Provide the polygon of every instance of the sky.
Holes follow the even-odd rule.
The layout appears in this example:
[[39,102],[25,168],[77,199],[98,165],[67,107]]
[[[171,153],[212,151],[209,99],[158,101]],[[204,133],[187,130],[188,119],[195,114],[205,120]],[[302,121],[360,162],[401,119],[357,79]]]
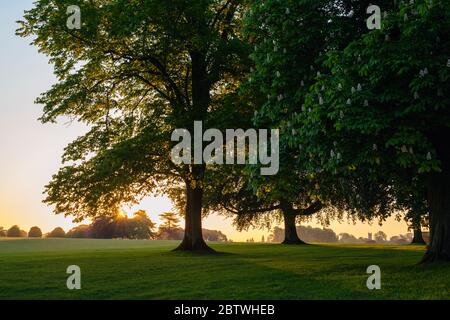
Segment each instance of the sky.
[[[45,233],[58,226],[67,230],[74,226],[71,218],[53,214],[52,208],[42,203],[44,186],[48,183],[61,165],[61,156],[66,145],[86,131],[86,127],[79,123],[69,123],[63,120],[56,124],[43,124],[37,120],[42,112],[42,106],[34,104],[34,100],[42,93],[49,89],[55,80],[47,57],[39,53],[36,48],[29,45],[30,39],[15,37],[16,21],[21,19],[24,10],[32,7],[32,0],[0,0],[0,151],[0,226],[7,228],[16,224],[25,230],[37,224]],[[372,225],[360,223],[341,223],[333,222],[330,226],[336,233],[347,232],[359,237],[382,230],[389,236],[407,233],[407,225],[403,222],[398,222],[391,218],[380,227],[376,222]],[[237,232],[229,220],[214,214],[204,220],[203,228],[220,230],[234,241],[244,241],[253,237],[258,242],[264,234],[267,239],[268,230],[250,230],[246,232]],[[145,198],[139,205],[132,208],[123,208],[129,213],[138,209],[146,210],[154,222],[159,223],[158,215],[163,212],[172,210],[172,204],[167,197]],[[320,227],[318,223],[311,221],[308,225]]]

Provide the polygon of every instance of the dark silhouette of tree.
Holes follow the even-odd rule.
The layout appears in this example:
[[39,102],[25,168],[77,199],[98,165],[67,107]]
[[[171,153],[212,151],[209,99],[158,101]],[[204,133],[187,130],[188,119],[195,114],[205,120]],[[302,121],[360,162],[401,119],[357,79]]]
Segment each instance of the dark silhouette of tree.
[[89,238],[90,236],[91,231],[91,227],[92,226],[83,224],[75,227],[71,229],[66,233],[66,237],[69,238]]
[[42,236],[42,232],[40,228],[36,226],[32,227],[31,227],[28,233],[28,237],[33,238],[41,238]]
[[110,216],[98,216],[93,219],[90,230],[90,237],[97,239],[110,239],[114,238],[115,234],[116,226],[114,222],[114,217]]
[[60,227],[57,227],[52,230],[52,231],[48,233],[46,237],[49,238],[65,238],[66,234],[64,230]]
[[[115,238],[128,239],[151,239],[155,237],[155,225],[144,210],[139,210],[133,214],[133,218],[129,218],[125,215],[117,214],[106,216],[99,216],[94,219],[88,230],[89,237],[103,239],[111,239]],[[77,233],[79,230],[75,230]]]
[[[314,228],[310,226],[297,226],[297,233],[301,235],[302,239],[307,242],[328,243],[334,243],[338,240],[337,236],[332,229],[328,229]],[[270,242],[280,242],[284,241],[284,230],[278,227],[274,227],[273,231],[269,236]]]
[[169,230],[172,228],[178,228],[180,220],[176,214],[172,212],[165,212],[159,215],[160,219],[164,222],[161,225],[161,227],[166,228]]
[[135,212],[133,218],[126,221],[127,225],[125,237],[129,239],[151,239],[155,237],[155,233],[154,230],[156,226],[155,223],[153,223],[144,210],[140,210]]
[[213,230],[203,229],[203,233],[205,240],[210,241],[223,242],[227,242],[227,236],[220,231],[216,230]]
[[16,225],[15,225],[8,229],[7,233],[7,237],[21,237],[24,235],[21,233],[21,229]]
[[379,231],[374,234],[374,238],[377,243],[383,243],[387,241],[387,237],[386,233],[382,232],[384,231]]

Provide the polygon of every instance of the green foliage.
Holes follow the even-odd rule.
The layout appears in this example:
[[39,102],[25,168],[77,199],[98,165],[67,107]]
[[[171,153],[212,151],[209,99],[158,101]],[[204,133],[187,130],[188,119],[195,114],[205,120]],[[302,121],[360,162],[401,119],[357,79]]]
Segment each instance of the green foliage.
[[[328,142],[324,140],[326,124],[321,123],[314,127],[309,122],[315,121],[313,108],[307,104],[312,88],[317,87],[325,92],[327,88],[315,84],[329,68],[324,63],[329,52],[342,49],[368,31],[365,24],[368,1],[275,1],[253,1],[251,14],[247,18],[246,27],[247,35],[254,44],[254,51],[251,56],[256,66],[250,77],[245,89],[253,93],[258,109],[253,119],[257,126],[280,128],[281,132],[280,160],[282,164],[279,174],[275,177],[260,177],[250,172],[252,186],[259,198],[268,197],[277,200],[285,198],[299,207],[305,207],[319,201],[328,207],[322,218],[325,223],[333,218],[342,218],[344,212],[362,219],[371,219],[376,216],[383,219],[390,214],[387,209],[391,200],[384,193],[383,185],[369,183],[360,174],[346,175],[348,183],[344,183],[335,173],[334,167],[327,171],[327,162],[330,151]],[[355,188],[366,194],[365,199],[354,199]],[[343,154],[336,152],[333,161],[338,163]],[[388,1],[382,1],[383,8],[389,8],[393,5]]]
[[[305,109],[297,118],[301,129],[296,141],[303,146],[312,170],[320,168],[340,179],[351,181],[351,175],[360,176],[372,184],[380,187],[378,194],[388,194],[398,200],[396,204],[410,208],[416,205],[412,201],[405,203],[406,198],[413,200],[414,196],[399,196],[407,187],[411,191],[412,179],[418,179],[423,182],[423,174],[433,171],[440,171],[440,160],[432,137],[450,125],[448,80],[450,69],[447,65],[450,54],[450,43],[448,39],[449,22],[448,1],[438,1],[431,5],[428,1],[417,1],[409,4],[402,3],[387,12],[383,20],[382,29],[369,32],[350,44],[343,50],[330,51],[323,64],[327,71],[317,77],[306,98]],[[367,202],[367,193],[361,190],[353,193]],[[414,195],[425,187],[416,184]],[[391,201],[389,205],[392,209],[396,201]],[[419,195],[419,202],[425,195]]]
[[83,122],[90,127],[90,131],[67,146],[63,159],[65,164],[46,187],[46,203],[55,205],[55,212],[74,216],[78,222],[90,217],[116,214],[123,203],[134,204],[144,196],[164,192],[180,199],[179,194],[173,194],[181,186],[192,181],[201,187],[201,175],[192,178],[190,165],[175,166],[170,160],[171,134],[176,127],[192,130],[193,120],[203,120],[206,126],[212,126],[225,115],[239,112],[227,101],[235,92],[247,69],[247,47],[240,37],[240,18],[243,8],[243,1],[205,0],[162,1],[158,0],[140,1],[99,1],[79,2],[83,23],[80,30],[66,29],[66,8],[76,2],[65,0],[39,0],[25,15],[17,34],[23,37],[33,37],[33,44],[49,57],[59,81],[36,101],[44,106],[42,122],[52,122],[63,116]]

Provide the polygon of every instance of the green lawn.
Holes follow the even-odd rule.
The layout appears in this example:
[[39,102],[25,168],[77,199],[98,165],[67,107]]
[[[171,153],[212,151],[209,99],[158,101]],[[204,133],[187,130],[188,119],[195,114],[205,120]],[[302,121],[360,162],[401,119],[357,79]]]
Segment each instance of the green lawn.
[[[337,245],[285,246],[276,244],[212,243],[213,248],[223,253],[215,255],[197,255],[171,252],[178,242],[162,241],[48,239],[40,240],[7,240],[0,240],[0,299],[450,299],[450,266],[442,264],[424,267],[416,265],[425,249],[419,246]],[[366,286],[366,268],[371,264],[380,265],[382,273],[382,290],[368,290]],[[81,266],[82,278],[82,289],[71,291],[66,288],[66,268],[70,265]]]

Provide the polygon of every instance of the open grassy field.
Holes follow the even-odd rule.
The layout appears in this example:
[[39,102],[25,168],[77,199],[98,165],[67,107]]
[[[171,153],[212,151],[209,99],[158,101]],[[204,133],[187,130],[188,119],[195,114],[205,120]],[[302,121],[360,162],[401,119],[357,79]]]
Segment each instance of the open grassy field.
[[[341,245],[286,246],[275,244],[213,243],[212,247],[223,253],[215,255],[197,255],[170,251],[178,243],[170,241],[95,240],[73,239],[13,240],[0,240],[0,299],[450,299],[450,266],[444,264],[425,267],[416,265],[425,249],[419,246]],[[82,289],[70,291],[66,287],[66,268],[70,265],[81,266],[82,278]],[[368,290],[366,286],[366,268],[373,264],[381,266],[382,290]]]

